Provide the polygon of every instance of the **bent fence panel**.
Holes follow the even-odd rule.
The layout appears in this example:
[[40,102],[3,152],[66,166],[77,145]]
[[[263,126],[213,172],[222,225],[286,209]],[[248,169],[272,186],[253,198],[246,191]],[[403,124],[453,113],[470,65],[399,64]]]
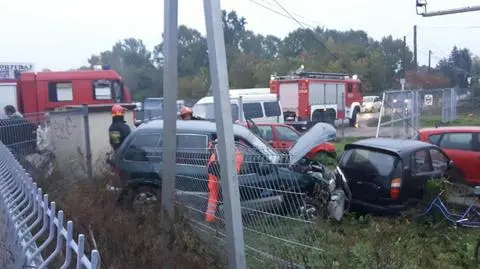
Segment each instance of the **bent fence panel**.
[[[288,156],[266,148],[263,153],[247,145],[237,143],[236,147],[241,156],[236,157],[243,160],[238,172],[238,179],[245,252],[246,251],[249,268],[265,268],[265,266],[277,266],[283,268],[323,267],[327,261],[322,259],[324,245],[318,237],[316,223],[321,222],[327,211],[327,206],[330,199],[324,196],[329,194],[327,179],[315,174],[311,175],[304,171],[297,171],[281,160],[288,160]],[[193,137],[180,139],[176,157],[176,202],[182,209],[183,216],[199,231],[198,236],[217,251],[217,261],[226,262],[226,237],[230,236],[226,230],[222,190],[223,181],[208,175],[219,175],[221,167],[210,163],[211,149],[206,146],[204,139]],[[161,148],[143,148],[137,154],[146,159],[161,173]]]
[[[61,258],[63,262],[59,268],[70,268],[74,263],[79,268],[95,269],[99,268],[100,262],[99,252],[95,249],[90,252],[90,259],[85,253],[85,237],[82,233],[78,235],[78,244],[73,237],[73,221],[67,221],[66,230],[64,224],[64,212],[56,210],[55,202],[49,202],[47,194],[43,194],[42,189],[38,187],[4,144],[0,142],[0,207],[3,211],[2,217],[6,225],[6,239],[9,246],[15,250],[10,249],[16,264],[28,268],[45,268],[50,267]],[[73,260],[76,255],[76,261]]]

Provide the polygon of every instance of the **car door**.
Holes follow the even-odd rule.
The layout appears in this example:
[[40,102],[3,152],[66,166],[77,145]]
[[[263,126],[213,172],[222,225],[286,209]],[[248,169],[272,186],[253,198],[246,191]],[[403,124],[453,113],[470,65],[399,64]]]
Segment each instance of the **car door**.
[[161,152],[159,152],[159,147],[162,135],[161,133],[139,133],[133,138],[123,152],[119,153],[123,156],[120,163],[119,168],[129,174],[129,179],[150,179],[152,180],[157,178],[155,171],[160,171],[161,156]]
[[434,171],[428,148],[424,148],[413,152],[410,159],[410,175],[404,175],[405,184],[402,193],[402,197],[416,197],[425,189],[427,181],[434,176]]
[[[208,192],[207,183],[207,170],[206,166],[209,158],[208,141],[208,137],[206,134],[188,133],[177,133],[176,140],[177,145],[176,162],[176,189],[183,191],[196,192]],[[153,168],[158,170],[162,168],[160,163],[155,163]]]
[[278,147],[282,149],[283,150],[288,150],[294,142],[298,140],[299,136],[299,134],[290,128],[283,126],[274,126],[274,134],[275,134],[278,141]]
[[480,155],[479,134],[472,132],[455,132],[443,134],[439,141],[439,145],[447,154],[450,159],[453,160],[454,166],[460,170],[464,179],[468,182],[474,184],[480,184],[480,173],[478,173],[478,167],[480,167]]
[[276,195],[275,189],[277,189],[279,180],[278,178],[277,167],[269,162],[265,156],[261,154],[258,150],[254,148],[247,142],[236,143],[237,149],[243,154],[244,162],[240,171],[238,174],[238,178],[240,198],[243,206],[253,209],[254,208],[258,208],[266,198]]
[[437,148],[430,148],[429,150],[430,158],[432,165],[433,170],[432,177],[435,178],[440,178],[445,176],[449,168],[449,163],[450,159],[448,157],[444,152]]

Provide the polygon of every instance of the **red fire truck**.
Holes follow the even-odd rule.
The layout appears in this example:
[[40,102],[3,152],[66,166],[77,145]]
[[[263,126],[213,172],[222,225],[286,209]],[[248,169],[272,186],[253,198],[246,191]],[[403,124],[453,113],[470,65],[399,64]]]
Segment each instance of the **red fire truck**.
[[285,123],[289,123],[299,130],[306,130],[310,125],[321,121],[336,124],[348,119],[351,126],[355,125],[362,101],[362,82],[355,76],[350,76],[346,74],[334,73],[310,72],[301,71],[289,76],[276,76],[272,75],[270,82],[270,87],[271,93],[276,93],[280,101],[284,113]]
[[14,78],[0,80],[0,93],[2,96],[0,103],[2,108],[9,104],[16,105],[19,111],[24,114],[50,111],[65,106],[77,106],[82,104],[97,105],[107,105],[113,103],[126,103],[130,104],[132,102],[130,94],[119,74],[113,70],[89,70],[73,71],[51,72],[36,72],[16,73]]

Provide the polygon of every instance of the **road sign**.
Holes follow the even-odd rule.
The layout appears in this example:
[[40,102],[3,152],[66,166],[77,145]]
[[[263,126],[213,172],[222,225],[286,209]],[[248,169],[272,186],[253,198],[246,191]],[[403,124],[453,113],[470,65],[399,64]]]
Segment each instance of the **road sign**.
[[401,88],[403,91],[405,88],[406,79],[405,78],[401,78],[400,80]]
[[433,105],[433,96],[434,95],[428,94],[424,96],[424,104],[429,106]]

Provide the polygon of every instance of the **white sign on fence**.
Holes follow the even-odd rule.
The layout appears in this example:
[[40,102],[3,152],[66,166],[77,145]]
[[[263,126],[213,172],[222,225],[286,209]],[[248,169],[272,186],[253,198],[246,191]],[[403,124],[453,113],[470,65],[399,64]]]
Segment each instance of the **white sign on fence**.
[[428,94],[424,96],[424,104],[429,106],[432,105],[433,105],[433,95],[429,94]]

